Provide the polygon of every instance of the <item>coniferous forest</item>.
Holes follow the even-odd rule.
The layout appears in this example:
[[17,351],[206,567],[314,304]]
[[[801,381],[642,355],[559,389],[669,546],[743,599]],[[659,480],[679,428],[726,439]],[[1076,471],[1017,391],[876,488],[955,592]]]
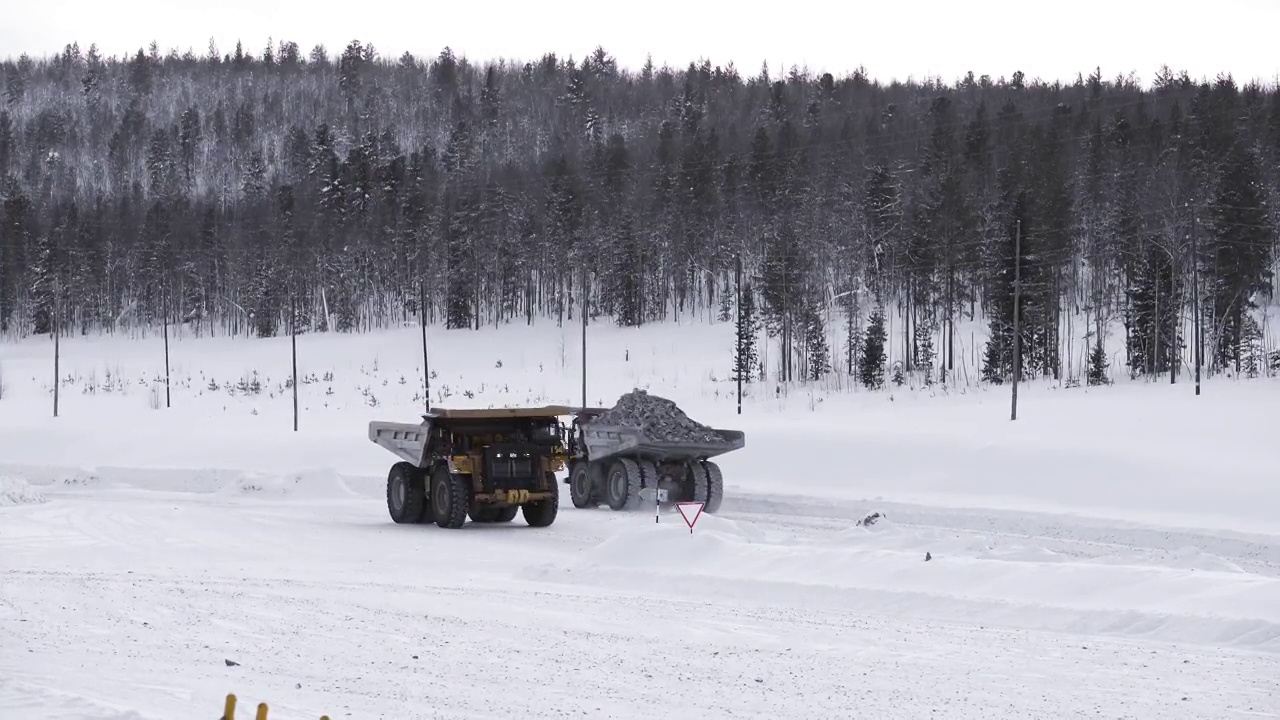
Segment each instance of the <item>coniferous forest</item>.
[[271,336],[296,332],[353,332],[428,318],[459,330],[507,323],[572,322],[586,301],[591,321],[633,326],[690,315],[740,323],[736,370],[755,377],[756,331],[782,350],[773,379],[804,381],[847,370],[871,386],[885,381],[884,348],[892,343],[909,372],[953,367],[957,322],[988,327],[981,374],[994,383],[1011,377],[1016,351],[1024,377],[1061,377],[1087,342],[1098,374],[1108,361],[1103,335],[1123,332],[1123,364],[1133,375],[1157,375],[1185,365],[1198,307],[1206,371],[1256,374],[1270,367],[1260,319],[1276,287],[1280,248],[1280,89],[1220,77],[1200,80],[1164,67],[1150,80],[1083,72],[1069,84],[971,74],[955,82],[882,83],[859,72],[843,77],[764,67],[745,75],[729,63],[622,70],[603,47],[578,60],[551,54],[530,62],[470,62],[446,49],[434,57],[382,57],[373,46],[354,41],[337,53],[281,41],[259,49],[164,52],[157,45],[117,59],[71,45],[47,59],[11,58],[3,63],[0,124],[0,328],[6,337],[124,331],[169,321],[198,334]]

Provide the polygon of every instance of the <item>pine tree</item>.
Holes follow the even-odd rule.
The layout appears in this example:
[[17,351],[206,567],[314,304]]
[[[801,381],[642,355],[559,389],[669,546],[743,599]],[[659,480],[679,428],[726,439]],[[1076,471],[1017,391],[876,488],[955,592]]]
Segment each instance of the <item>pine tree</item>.
[[744,284],[741,293],[741,307],[735,330],[735,351],[733,363],[733,372],[735,380],[740,379],[745,383],[750,382],[753,373],[759,361],[757,347],[760,326],[753,288],[749,282]]
[[1211,206],[1213,229],[1212,255],[1214,259],[1209,296],[1214,319],[1220,329],[1210,355],[1214,365],[1222,369],[1232,364],[1237,372],[1241,371],[1246,328],[1245,313],[1257,307],[1256,297],[1271,290],[1271,228],[1261,167],[1257,155],[1237,137],[1224,164],[1218,192]]
[[[1019,251],[1026,253],[1030,233],[1027,221],[1029,216],[1028,197],[1026,191],[1018,190],[1016,177],[1009,171],[1001,175],[1003,198],[1003,231],[996,246],[991,249],[993,270],[987,291],[991,308],[990,330],[984,353],[982,376],[985,381],[999,384],[1012,376],[1014,370],[1013,353],[1013,340],[1015,279],[1020,279],[1025,286],[1031,277],[1025,266],[1019,267]],[[1027,327],[1025,315],[1029,299],[1025,292],[1018,307],[1020,330],[1024,336],[1020,346],[1023,370],[1028,347],[1025,338]]]
[[871,389],[877,389],[883,386],[886,357],[885,350],[886,336],[884,312],[882,305],[877,305],[870,318],[867,326],[865,338],[862,347],[863,352],[860,361],[860,372],[861,380],[864,386]]
[[9,175],[11,165],[16,155],[16,144],[15,131],[10,113],[6,110],[0,110],[0,181]]
[[1256,378],[1261,374],[1266,365],[1265,349],[1263,344],[1264,340],[1262,330],[1257,321],[1251,315],[1244,315],[1241,331],[1241,373],[1247,378]]
[[1178,334],[1177,299],[1175,292],[1173,269],[1170,257],[1157,243],[1156,238],[1151,238],[1138,249],[1136,258],[1130,260],[1126,286],[1130,330],[1127,340],[1127,349],[1131,374],[1158,374],[1168,371],[1177,361],[1173,353]]
[[1090,353],[1087,377],[1087,384],[1092,386],[1108,384],[1108,358],[1100,336],[1098,336]]
[[863,339],[857,305],[851,296],[846,302],[845,313],[845,338],[844,347],[846,371],[854,381],[858,381],[859,360],[862,356]]
[[817,382],[831,372],[831,363],[826,331],[816,299],[811,299],[806,305],[804,313],[804,336],[806,351],[807,367],[806,379]]
[[727,292],[720,292],[719,308],[717,318],[721,322],[728,322],[733,318],[732,313],[733,307],[731,294]]
[[914,347],[916,356],[915,361],[918,367],[923,368],[925,384],[932,385],[934,380],[932,371],[936,357],[933,338],[937,330],[936,323],[932,318],[926,315],[917,320],[914,330]]

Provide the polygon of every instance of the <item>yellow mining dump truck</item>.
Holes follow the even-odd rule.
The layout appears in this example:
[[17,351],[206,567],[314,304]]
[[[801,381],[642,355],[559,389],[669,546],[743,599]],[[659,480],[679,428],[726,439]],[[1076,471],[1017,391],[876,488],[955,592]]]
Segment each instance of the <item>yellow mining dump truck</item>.
[[374,421],[369,423],[369,439],[401,458],[389,471],[386,489],[388,510],[395,523],[424,523],[433,521],[442,528],[461,529],[468,516],[476,523],[510,522],[521,508],[528,526],[549,527],[557,518],[559,494],[555,473],[566,468],[565,428],[560,419],[576,411],[563,405],[529,408],[469,409],[434,409],[424,414],[421,424]]

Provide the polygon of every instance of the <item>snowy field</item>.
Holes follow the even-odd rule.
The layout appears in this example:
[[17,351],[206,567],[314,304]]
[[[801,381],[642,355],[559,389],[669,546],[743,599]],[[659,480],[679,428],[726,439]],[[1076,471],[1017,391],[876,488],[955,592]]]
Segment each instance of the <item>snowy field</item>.
[[[1010,423],[1008,388],[852,390],[833,380],[821,388],[754,386],[739,417],[728,371],[731,327],[717,324],[589,330],[589,403],[607,405],[635,386],[674,400],[701,422],[746,430],[747,447],[722,459],[728,490],[721,514],[702,517],[692,535],[675,512],[575,510],[566,496],[553,526],[396,526],[387,517],[383,481],[394,456],[366,440],[369,419],[414,421],[422,406],[420,335],[414,328],[353,337],[299,336],[299,432],[293,432],[289,340],[173,339],[171,408],[165,408],[160,338],[63,339],[59,417],[52,417],[52,344],[47,337],[0,345],[0,717],[37,720],[217,718],[226,692],[238,694],[244,717],[265,700],[272,720],[330,718],[881,718],[1252,718],[1280,716],[1280,381],[1213,379],[1196,398],[1190,383],[1127,383],[1098,389],[1035,383],[1020,387],[1019,420]],[[432,402],[446,407],[579,402],[580,330],[543,325],[474,332],[431,331]],[[872,511],[884,516],[868,528],[855,523]]]

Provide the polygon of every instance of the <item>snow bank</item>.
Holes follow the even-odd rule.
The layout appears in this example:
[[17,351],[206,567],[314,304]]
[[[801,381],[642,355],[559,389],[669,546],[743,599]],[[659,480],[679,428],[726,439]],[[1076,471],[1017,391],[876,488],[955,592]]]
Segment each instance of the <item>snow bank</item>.
[[679,558],[721,556],[731,555],[743,548],[763,541],[763,536],[733,521],[707,514],[699,516],[693,534],[678,514],[669,513],[662,522],[619,532],[588,551],[583,560],[584,565],[647,568],[666,568],[681,564]]
[[702,577],[701,593],[713,588],[742,597],[764,597],[765,586],[790,587],[792,593],[847,596],[850,590],[882,594],[876,604],[887,611],[909,606],[926,615],[974,614],[955,610],[978,603],[983,613],[1007,622],[1074,632],[1146,635],[1280,650],[1280,578],[1248,574],[1229,561],[1189,548],[1176,552],[1166,566],[1122,563],[1113,557],[1083,560],[1051,551],[1034,543],[900,527],[883,517],[872,527],[856,527],[805,540],[773,542],[733,521],[704,515],[691,535],[683,524],[664,523],[622,532],[591,549],[566,570],[579,581],[592,577],[617,581],[629,574],[638,586],[692,586]]
[[25,682],[8,678],[0,678],[0,707],[14,714],[5,717],[19,717],[25,720],[160,720],[160,715],[144,715],[136,711],[58,688],[55,683],[39,683]]
[[[769,542],[729,520],[703,515],[691,536],[683,525],[663,524],[621,533],[595,547],[582,560],[583,565],[637,568],[655,572],[692,574],[808,585],[881,589],[988,600],[1014,599],[1019,602],[1098,609],[1131,609],[1264,619],[1280,626],[1280,578],[1244,574],[1231,562],[1191,549],[1180,551],[1170,566],[1122,564],[1113,559],[1100,561],[1075,559],[1029,543],[1021,544],[980,536],[967,537],[898,528],[884,518],[871,528],[855,528],[811,541]],[[1229,605],[1222,603],[1223,596],[1233,598]]]
[[45,495],[40,491],[28,484],[25,479],[6,476],[0,476],[0,506],[10,506],[40,504],[47,502]]
[[[340,499],[355,496],[380,498],[385,488],[383,478],[365,477],[346,478],[331,469],[321,468],[288,473],[264,472],[214,468],[199,469],[106,466],[93,468],[22,468],[22,480],[0,475],[7,482],[20,483],[24,493],[44,497],[33,485],[71,490],[139,490],[159,492],[230,496],[287,497],[308,500]],[[14,468],[2,467],[4,471],[15,473]],[[11,493],[6,485],[5,494]]]
[[224,494],[250,494],[266,497],[288,497],[312,500],[341,499],[361,494],[353,491],[339,474],[329,469],[316,469],[301,472],[284,474],[264,473],[236,473],[233,478],[219,490]]

